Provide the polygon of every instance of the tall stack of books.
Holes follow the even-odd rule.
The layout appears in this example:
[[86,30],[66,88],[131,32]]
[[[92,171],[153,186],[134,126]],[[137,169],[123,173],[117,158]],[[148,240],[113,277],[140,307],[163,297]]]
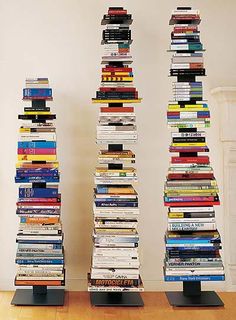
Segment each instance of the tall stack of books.
[[15,282],[15,286],[63,286],[65,281],[63,242],[63,238],[62,227],[60,218],[61,208],[61,195],[58,190],[59,186],[59,164],[57,160],[57,153],[56,130],[54,119],[56,119],[56,115],[50,112],[50,107],[46,106],[46,102],[52,100],[52,92],[47,78],[31,78],[26,80],[26,86],[23,90],[23,102],[31,102],[31,106],[24,106],[24,114],[20,114],[18,117],[22,122],[19,130],[18,147],[17,151],[18,157],[18,161],[16,167],[16,173],[15,182],[20,184],[19,189],[19,195],[16,212],[20,220],[19,229],[17,236],[17,241],[18,245],[16,257],[17,271]]
[[177,77],[177,81],[173,83],[173,100],[169,102],[167,114],[168,127],[173,128],[172,135],[172,141],[169,151],[173,153],[164,190],[164,203],[168,208],[168,229],[165,236],[166,252],[164,266],[165,281],[217,281],[224,280],[224,268],[220,254],[221,244],[221,238],[216,226],[215,211],[214,206],[220,204],[218,193],[218,188],[213,169],[210,164],[209,156],[205,153],[209,152],[206,142],[206,134],[204,129],[210,125],[210,113],[207,103],[203,101],[203,89],[202,82],[196,81],[196,77],[205,75],[203,56],[203,48],[200,38],[200,32],[198,28],[201,20],[199,10],[193,10],[189,8],[179,8],[173,12],[169,23],[174,26],[171,36],[171,42],[170,49],[173,53],[171,64],[170,75]]
[[[95,182],[93,211],[94,217],[93,250],[91,271],[88,277],[88,290],[92,292],[138,292],[143,290],[139,269],[140,265],[138,249],[139,237],[137,229],[139,212],[138,195],[133,185],[137,180],[137,173],[134,167],[135,161],[135,154],[125,145],[134,144],[137,140],[136,119],[134,109],[130,104],[142,102],[133,83],[133,71],[131,67],[132,59],[130,52],[130,46],[132,42],[130,26],[132,22],[132,17],[123,7],[111,7],[102,19],[102,25],[106,25],[102,41],[105,51],[102,61],[103,66],[102,70],[101,85],[92,102],[101,104],[97,132],[97,144],[103,146],[98,155],[98,165],[95,172]],[[123,106],[124,102],[128,106]]]

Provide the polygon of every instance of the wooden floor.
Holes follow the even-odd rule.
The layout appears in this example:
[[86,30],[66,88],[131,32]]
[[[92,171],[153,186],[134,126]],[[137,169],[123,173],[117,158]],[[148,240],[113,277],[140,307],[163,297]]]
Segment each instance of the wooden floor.
[[225,304],[225,308],[172,308],[168,303],[164,293],[162,292],[147,292],[142,294],[145,305],[143,308],[117,308],[91,307],[89,299],[89,294],[86,292],[67,292],[65,306],[61,307],[18,307],[10,305],[11,300],[14,293],[12,292],[0,292],[0,320],[111,320],[158,320],[156,319],[165,320],[236,320],[236,293],[220,293],[219,295]]

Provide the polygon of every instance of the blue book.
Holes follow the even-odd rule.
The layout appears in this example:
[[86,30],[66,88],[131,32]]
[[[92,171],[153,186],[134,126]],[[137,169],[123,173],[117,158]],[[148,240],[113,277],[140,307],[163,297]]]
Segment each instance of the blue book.
[[51,97],[52,95],[52,89],[50,88],[24,88],[23,91],[23,96],[26,97]]
[[61,244],[62,242],[62,240],[17,240],[18,243],[33,244],[51,244],[56,243]]
[[43,264],[64,264],[64,259],[39,259],[35,258],[37,259],[16,259],[16,263],[19,264],[40,264],[38,265]]
[[[212,243],[216,242],[214,238],[214,240],[211,238],[204,238],[204,240],[202,239],[187,239],[175,240],[169,239],[165,242],[168,244],[185,244],[185,243],[189,244],[193,244]],[[217,240],[219,240],[218,238]]]
[[176,251],[174,250],[181,251],[186,251],[190,250],[197,251],[213,251],[221,249],[221,248],[220,244],[219,246],[208,246],[200,247],[202,246],[198,247],[196,246],[192,247],[186,246],[188,247],[166,247],[167,251],[172,251],[170,250]]
[[45,177],[33,177],[35,176],[29,177],[20,177],[16,176],[15,179],[15,183],[31,183],[35,182],[46,183],[44,182],[48,183],[52,182],[53,183],[59,183],[60,179],[59,176]]
[[19,143],[18,141],[18,146],[19,150],[21,148],[49,148],[51,149],[56,148],[56,142],[54,141],[43,141],[45,142],[39,141],[35,142],[29,141],[20,141]]
[[136,199],[124,198],[95,198],[95,201],[98,202],[129,202],[127,203],[133,202],[131,203],[135,202],[138,202],[137,197]]
[[207,276],[164,276],[165,281],[171,282],[179,281],[183,282],[181,281],[224,281],[225,279],[225,275],[211,275]]
[[23,174],[37,174],[35,175],[42,174],[47,174],[58,175],[59,173],[58,169],[54,168],[49,169],[47,168],[32,169],[24,168],[25,169],[21,168],[18,168],[16,171],[18,175]]
[[22,186],[20,186],[19,189],[19,198],[54,198],[58,197],[58,188],[30,188]]

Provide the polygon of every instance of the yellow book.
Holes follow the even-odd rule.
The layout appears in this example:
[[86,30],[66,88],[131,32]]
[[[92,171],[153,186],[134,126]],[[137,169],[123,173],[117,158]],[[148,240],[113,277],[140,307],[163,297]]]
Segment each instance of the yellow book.
[[39,111],[28,111],[23,113],[25,114],[23,115],[49,115],[52,113],[49,111],[41,111],[43,112]]
[[169,212],[168,215],[169,218],[184,218],[184,213],[180,212],[176,212],[176,213]]
[[205,111],[209,111],[209,109],[207,108],[180,108],[172,109],[168,108],[168,111],[171,112],[192,112]]
[[130,72],[117,72],[113,73],[109,72],[102,72],[102,76],[129,76],[130,74]]
[[102,77],[102,80],[105,81],[113,81],[117,82],[122,81],[132,82],[133,81],[133,77],[121,77],[117,76],[119,77],[113,76],[106,76]]
[[[195,104],[189,105],[191,104],[187,104],[183,106],[187,109],[188,107],[189,109],[194,108],[203,108],[204,110],[208,108],[204,105],[202,104]],[[177,109],[181,107],[181,105],[177,104],[170,104],[169,103],[168,108],[173,109]]]
[[31,169],[40,168],[38,167],[43,168],[59,168],[59,162],[51,162],[36,164],[38,163],[33,163],[29,161],[30,162],[17,162],[16,165],[17,170],[18,168],[25,169]]
[[56,155],[30,155],[18,154],[18,161],[54,161],[58,158],[57,157]]
[[108,103],[141,103],[142,99],[140,98],[136,99],[129,99],[131,100],[125,99],[102,99],[104,100],[100,99],[92,99],[92,102],[95,103],[103,103],[101,104]]
[[206,143],[202,142],[204,143],[199,143],[193,142],[195,143],[172,143],[171,146],[174,147],[187,147],[194,146],[199,147],[206,146]]

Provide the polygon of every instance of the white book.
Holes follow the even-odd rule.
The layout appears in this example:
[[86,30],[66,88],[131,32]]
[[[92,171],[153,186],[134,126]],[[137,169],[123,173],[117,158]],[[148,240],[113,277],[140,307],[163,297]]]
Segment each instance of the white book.
[[41,140],[50,141],[56,141],[56,133],[52,133],[36,132],[33,133],[31,132],[27,133],[20,133],[18,136],[18,141],[43,141]]
[[52,268],[54,270],[60,270],[64,269],[64,268],[63,264],[39,264],[41,265],[35,264],[20,264],[22,265],[17,265],[17,272],[18,272],[23,269],[27,271],[28,270],[35,270],[40,271],[40,270],[44,271],[49,269],[51,272]]
[[[97,125],[97,132],[105,132],[103,131],[113,132],[113,134],[118,133],[129,132],[136,133],[136,125],[132,124],[127,124],[129,125],[123,125],[119,126],[115,125]],[[112,123],[112,118],[111,121]]]
[[188,53],[177,53],[177,52],[173,54],[173,57],[203,57],[203,53],[202,52]]
[[32,240],[30,241],[35,240],[44,240],[42,241],[51,240],[62,240],[62,235],[54,236],[55,235],[51,236],[47,235],[49,236],[33,235],[17,235],[17,240]]
[[168,223],[168,231],[200,231],[207,230],[211,231],[216,230],[216,223]]
[[139,263],[135,263],[131,262],[130,263],[126,262],[123,262],[123,263],[115,261],[115,262],[111,263],[113,262],[107,262],[109,263],[104,262],[98,263],[94,263],[93,262],[92,267],[99,268],[116,268],[114,267],[119,268],[137,268],[135,267],[139,268],[140,264]]
[[172,84],[174,87],[178,87],[189,86],[193,83],[193,84],[197,84],[202,86],[202,82],[198,81],[199,82],[173,82]]
[[214,207],[212,206],[202,206],[197,207],[169,207],[169,212],[214,212]]
[[173,39],[171,40],[172,44],[184,43],[188,43],[188,39]]
[[105,269],[100,269],[92,268],[91,271],[91,279],[139,279],[139,270],[137,269],[119,269],[115,268],[113,269],[109,269],[103,268]]
[[95,246],[98,247],[121,247],[119,248],[126,247],[136,247],[136,244],[134,243],[116,243],[110,242],[112,243],[95,243]]
[[[184,33],[175,33],[174,31],[173,35],[177,37],[180,36],[178,37],[182,37],[186,35],[186,34]],[[194,32],[187,34],[187,35],[192,36],[199,36],[200,32]]]
[[110,212],[119,213],[126,213],[135,214],[139,213],[139,208],[133,207],[135,208],[124,207],[126,208],[107,208],[97,207],[95,206],[97,205],[93,204],[93,208],[94,212],[105,213],[112,213]]
[[193,90],[193,88],[189,87],[190,88],[186,88],[182,87],[184,88],[174,88],[173,91],[174,96],[177,95],[181,96],[182,95],[198,94],[200,94],[198,93],[202,94],[202,88],[197,88],[197,90]]
[[206,137],[206,133],[203,131],[200,131],[196,132],[178,132],[180,133],[175,132],[171,134],[172,138],[178,138],[180,137],[185,138]]
[[216,223],[216,222],[215,218],[211,218],[207,217],[208,218],[175,218],[177,219],[173,218],[170,218],[168,219],[168,223],[208,223],[213,222],[211,223]]
[[63,274],[62,271],[63,270],[36,270],[32,268],[27,268],[29,269],[24,268],[26,269],[18,269],[17,274],[17,276],[50,276],[61,276]]
[[137,142],[137,138],[133,139],[130,138],[126,139],[123,137],[123,139],[114,139],[116,138],[107,139],[107,137],[103,138],[100,138],[96,140],[97,144],[135,144]]
[[95,286],[89,285],[88,287],[88,291],[91,292],[143,292],[144,290],[144,288],[142,287],[121,287],[103,286],[105,287],[99,286]]
[[187,14],[196,15],[200,15],[200,10],[194,9],[182,9],[180,10],[172,10],[172,13],[170,14],[175,15],[181,15],[185,14],[183,15]]
[[101,82],[100,86],[103,87],[112,87],[117,88],[132,87],[133,89],[134,85],[133,82],[115,82],[111,81],[113,82]]
[[131,183],[136,183],[138,181],[137,177],[103,177],[96,177],[95,176],[94,183],[100,185],[98,184],[103,184],[120,185],[129,185]]
[[58,230],[19,230],[19,234],[24,235],[56,235],[58,234]]
[[94,248],[93,251],[93,256],[104,256],[102,255],[110,256],[108,255],[115,256],[138,256],[138,249],[136,248],[121,248],[123,249],[117,248],[98,248]]
[[136,119],[136,116],[134,112],[100,112],[99,115],[99,117],[126,117],[133,119]]
[[25,88],[31,88],[29,89],[34,88],[41,89],[45,88],[49,88],[49,84],[44,84],[30,83],[26,83]]
[[171,66],[172,69],[189,69],[191,65],[191,63],[172,63]]
[[95,221],[94,226],[98,228],[100,227],[113,228],[136,228],[138,227],[138,223],[136,222],[127,222],[123,221],[125,222],[114,222],[102,224],[98,222],[96,222]]
[[64,275],[60,276],[49,276],[43,277],[45,276],[37,277],[39,276],[33,277],[35,276],[16,276],[16,280],[33,281],[37,281],[35,280],[40,281],[38,280],[42,281],[57,280],[64,280]]

